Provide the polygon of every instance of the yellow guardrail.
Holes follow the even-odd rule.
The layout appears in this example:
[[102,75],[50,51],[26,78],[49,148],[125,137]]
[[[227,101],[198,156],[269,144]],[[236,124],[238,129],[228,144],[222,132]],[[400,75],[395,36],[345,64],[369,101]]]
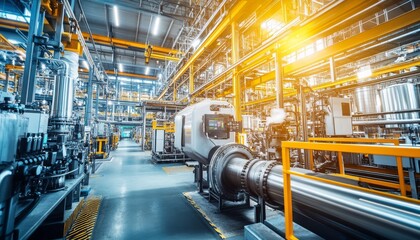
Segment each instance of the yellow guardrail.
[[[402,159],[401,157],[396,157],[398,177],[399,183],[395,184],[390,182],[375,180],[376,179],[365,178],[359,177],[359,181],[374,184],[381,186],[397,189],[401,189],[400,190],[401,195],[406,196],[406,192],[410,187],[405,185],[404,179],[404,175]],[[370,138],[309,138],[308,141],[313,142],[320,142],[343,143],[373,143],[371,144],[385,143],[394,144],[394,146],[399,146],[399,139],[390,139],[376,138],[378,139]],[[339,173],[344,176],[348,176],[345,173],[345,169],[344,162],[342,156],[342,152],[338,151],[337,154],[338,157],[337,162],[338,160]],[[314,167],[313,150],[309,150],[309,166],[312,171]]]
[[284,207],[285,225],[286,234],[285,235],[286,239],[298,239],[294,236],[293,229],[293,221],[291,181],[291,175],[299,176],[300,177],[322,182],[338,186],[376,194],[395,199],[403,200],[417,204],[420,204],[420,201],[415,199],[365,188],[335,181],[321,178],[297,172],[290,169],[290,149],[297,149],[340,152],[355,153],[361,153],[381,155],[394,156],[398,159],[402,159],[402,157],[420,157],[420,148],[393,146],[359,144],[337,144],[308,142],[302,142],[282,141],[282,148],[283,174]]
[[152,129],[159,130],[165,130],[167,132],[175,132],[175,126],[174,122],[165,122],[154,120],[152,122]]

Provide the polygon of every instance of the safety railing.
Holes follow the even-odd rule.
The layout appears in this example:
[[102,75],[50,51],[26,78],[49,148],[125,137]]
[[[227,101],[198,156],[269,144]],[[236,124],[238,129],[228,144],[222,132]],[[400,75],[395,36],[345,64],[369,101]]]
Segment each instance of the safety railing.
[[290,149],[296,149],[326,151],[344,152],[351,153],[361,153],[392,156],[401,158],[404,157],[410,157],[414,158],[420,156],[420,148],[405,147],[397,146],[350,144],[334,144],[310,142],[301,142],[283,141],[282,144],[283,179],[284,208],[285,224],[285,235],[286,239],[298,239],[294,236],[293,229],[293,216],[292,195],[291,176],[294,175],[300,177],[338,186],[357,190],[376,194],[395,199],[399,199],[417,204],[420,204],[419,200],[414,199],[389,193],[382,192],[348,184],[301,173],[290,169]]
[[[374,179],[359,177],[359,181],[376,185],[395,189],[399,189],[402,196],[406,196],[406,192],[410,187],[405,185],[402,157],[396,157],[398,180],[398,184],[386,181],[382,181]],[[368,143],[375,144],[382,143],[394,144],[395,147],[399,145],[399,139],[386,139],[360,138],[309,138],[308,141],[313,142],[320,142],[343,143],[349,143],[353,144]],[[340,175],[347,176],[345,172],[345,168],[342,153],[343,152],[337,151],[337,162]],[[309,150],[309,166],[311,170],[314,170],[313,150]]]

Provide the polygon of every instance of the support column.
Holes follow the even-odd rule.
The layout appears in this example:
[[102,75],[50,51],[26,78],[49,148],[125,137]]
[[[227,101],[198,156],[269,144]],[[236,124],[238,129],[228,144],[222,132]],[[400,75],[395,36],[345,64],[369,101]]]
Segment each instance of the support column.
[[[240,78],[238,73],[238,69],[234,68],[232,72],[233,92],[233,104],[235,112],[235,120],[238,121],[242,121],[241,104],[241,93]],[[231,24],[232,38],[232,64],[235,64],[239,59],[239,32],[238,25],[235,21]],[[236,134],[236,142],[240,143],[240,134]]]
[[177,90],[176,81],[174,84],[173,97],[173,101],[177,101]]
[[279,50],[277,50],[275,54],[275,73],[276,93],[276,104],[277,108],[283,108],[284,106],[284,102],[283,98],[284,94],[283,87],[283,80],[284,76],[282,62],[282,58]]
[[87,99],[85,110],[85,123],[84,121],[85,126],[90,126],[92,111],[93,91],[93,71],[91,68],[89,72],[89,77],[88,81],[87,90],[88,94]]
[[4,92],[8,92],[9,78],[9,72],[10,72],[7,68],[5,74],[6,74],[5,79],[5,84],[3,90]]
[[330,66],[330,70],[331,82],[335,82],[336,80],[335,62],[333,57],[331,57],[329,58]]
[[61,42],[62,36],[63,25],[64,17],[64,5],[59,3],[58,8],[58,14],[56,19],[55,28],[54,42],[58,45],[54,47],[56,47],[54,50],[54,58],[56,59],[60,59],[61,55],[61,53],[59,47]]
[[36,63],[37,59],[38,49],[35,45],[34,40],[35,35],[39,32],[40,27],[42,30],[42,26],[39,26],[39,20],[41,17],[43,25],[43,14],[40,14],[41,0],[33,0],[31,6],[31,14],[26,53],[25,65],[23,79],[22,91],[21,96],[22,96],[21,101],[24,104],[30,103],[34,101],[35,97],[35,71],[32,70],[32,68],[36,69]]
[[147,124],[146,117],[146,106],[143,106],[143,118],[142,135],[141,143],[142,147],[142,151],[145,151],[145,144],[146,128],[146,122]]
[[194,88],[194,67],[192,63],[189,68],[189,94],[191,97],[192,92],[193,94]]
[[99,119],[98,115],[99,103],[99,84],[95,85],[97,86],[96,89],[96,101],[95,112],[95,116],[98,120]]

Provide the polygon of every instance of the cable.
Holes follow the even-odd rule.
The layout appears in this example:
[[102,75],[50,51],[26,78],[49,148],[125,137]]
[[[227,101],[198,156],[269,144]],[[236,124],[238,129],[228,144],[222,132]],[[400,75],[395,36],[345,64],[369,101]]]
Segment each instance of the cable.
[[208,135],[208,133],[206,133],[206,136],[209,141],[215,146],[217,146],[213,141]]

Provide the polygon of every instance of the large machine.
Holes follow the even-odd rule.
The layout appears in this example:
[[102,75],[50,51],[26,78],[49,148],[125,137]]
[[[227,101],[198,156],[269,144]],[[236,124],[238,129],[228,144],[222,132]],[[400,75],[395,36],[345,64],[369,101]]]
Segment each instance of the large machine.
[[[175,139],[175,146],[183,150],[190,157],[208,166],[209,182],[210,191],[227,201],[242,201],[246,195],[256,199],[266,201],[271,207],[283,209],[283,168],[277,160],[262,160],[254,157],[253,152],[246,146],[234,143],[233,131],[228,126],[233,117],[233,108],[228,102],[206,100],[189,107],[179,113],[176,118],[177,129]],[[297,223],[324,238],[345,239],[389,239],[417,239],[420,235],[420,206],[414,203],[381,196],[371,193],[311,180],[301,177],[293,176],[292,180],[293,208]],[[349,184],[358,185],[358,181],[354,181],[295,167],[294,170],[306,175],[315,175],[321,178],[332,179],[336,181],[344,181]],[[342,112],[347,113],[346,108]]]
[[[28,238],[37,230],[37,238],[52,238],[61,237],[66,230],[63,226],[64,211],[72,209],[72,203],[79,201],[82,181],[88,179],[85,175],[89,168],[87,160],[88,151],[84,127],[81,122],[81,118],[73,113],[73,100],[74,92],[72,87],[77,76],[78,66],[78,55],[74,53],[65,53],[63,60],[52,60],[49,64],[52,75],[55,79],[55,91],[50,116],[38,101],[28,105],[19,104],[12,94],[3,94],[0,103],[0,190],[0,239],[13,239]],[[64,229],[57,235],[47,229],[55,224],[60,225]],[[46,218],[55,214],[56,222],[43,223]],[[64,206],[61,210],[58,206]]]

